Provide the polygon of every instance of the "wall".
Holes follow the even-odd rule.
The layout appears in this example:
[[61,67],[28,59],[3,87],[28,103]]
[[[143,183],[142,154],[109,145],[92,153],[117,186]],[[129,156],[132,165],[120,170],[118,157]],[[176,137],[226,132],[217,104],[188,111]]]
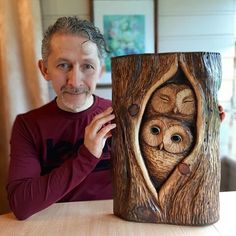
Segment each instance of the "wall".
[[41,0],[42,15],[43,27],[46,30],[47,26],[55,22],[57,18],[61,16],[74,15],[80,16],[82,18],[90,20],[90,1],[84,0],[68,0],[70,1],[66,2],[63,0]]

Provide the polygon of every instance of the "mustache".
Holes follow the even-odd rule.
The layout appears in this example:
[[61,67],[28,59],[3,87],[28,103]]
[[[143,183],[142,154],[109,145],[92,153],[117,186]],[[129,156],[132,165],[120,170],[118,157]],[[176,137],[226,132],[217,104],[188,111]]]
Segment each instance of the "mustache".
[[63,86],[61,89],[62,94],[63,93],[67,92],[65,93],[75,94],[75,95],[83,93],[89,93],[90,91],[91,90],[87,87],[86,86],[74,87]]

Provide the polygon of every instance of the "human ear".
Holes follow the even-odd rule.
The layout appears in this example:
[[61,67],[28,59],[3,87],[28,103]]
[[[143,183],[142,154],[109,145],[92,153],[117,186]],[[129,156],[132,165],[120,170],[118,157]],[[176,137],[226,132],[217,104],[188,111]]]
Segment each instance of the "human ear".
[[38,66],[40,70],[42,75],[43,75],[44,79],[48,81],[50,80],[48,74],[48,69],[45,62],[41,59],[41,60],[38,61]]

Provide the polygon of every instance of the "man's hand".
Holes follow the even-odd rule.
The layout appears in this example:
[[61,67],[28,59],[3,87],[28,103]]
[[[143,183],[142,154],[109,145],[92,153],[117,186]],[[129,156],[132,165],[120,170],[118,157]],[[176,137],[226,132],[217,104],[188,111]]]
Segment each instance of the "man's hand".
[[220,105],[218,105],[219,114],[221,122],[225,119],[225,113],[223,107]]
[[111,130],[115,128],[116,124],[110,122],[116,117],[114,116],[116,115],[112,114],[113,109],[110,107],[108,109],[101,113],[95,116],[91,122],[85,129],[84,144],[86,147],[95,157],[100,158],[101,155],[107,138],[111,136]]

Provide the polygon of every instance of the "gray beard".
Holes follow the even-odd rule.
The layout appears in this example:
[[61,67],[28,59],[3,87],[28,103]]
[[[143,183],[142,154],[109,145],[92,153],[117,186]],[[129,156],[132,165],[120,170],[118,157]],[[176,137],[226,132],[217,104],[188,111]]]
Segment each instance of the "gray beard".
[[[79,104],[72,104],[66,101],[66,100],[63,95],[63,93],[61,93],[57,98],[56,102],[57,102],[58,107],[62,109],[63,110],[70,112],[76,113],[84,110],[90,107],[93,103],[93,96],[88,94],[86,94],[86,97],[84,102]],[[92,99],[90,103],[87,104],[89,105],[85,107],[86,101],[87,101],[91,98],[89,97],[92,96]]]

